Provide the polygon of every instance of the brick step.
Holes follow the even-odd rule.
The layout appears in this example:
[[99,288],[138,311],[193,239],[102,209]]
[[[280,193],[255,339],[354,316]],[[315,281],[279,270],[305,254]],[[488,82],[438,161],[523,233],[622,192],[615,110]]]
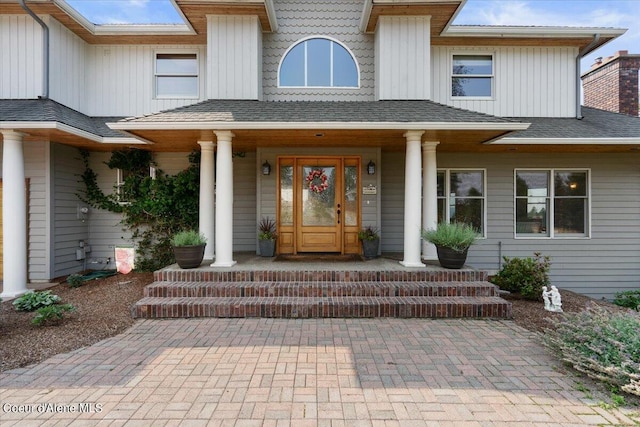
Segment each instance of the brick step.
[[415,296],[470,296],[497,296],[497,287],[489,282],[314,282],[226,282],[222,283],[206,282],[155,282],[145,288],[144,297],[299,297],[392,297]]
[[511,318],[511,304],[498,297],[367,297],[235,297],[213,298],[209,297],[191,298],[182,297],[170,298],[144,297],[135,305],[133,315],[137,318],[175,318],[198,317],[242,318],[247,317],[280,318],[362,318],[385,317],[414,318]]
[[184,270],[177,268],[168,268],[154,272],[154,280],[168,282],[299,282],[409,282],[463,282],[486,281],[488,276],[486,272],[469,269],[453,270],[434,270],[406,271],[384,270],[370,271],[355,270],[345,271],[323,270],[285,271],[279,270],[268,270],[220,271],[212,269],[194,269]]

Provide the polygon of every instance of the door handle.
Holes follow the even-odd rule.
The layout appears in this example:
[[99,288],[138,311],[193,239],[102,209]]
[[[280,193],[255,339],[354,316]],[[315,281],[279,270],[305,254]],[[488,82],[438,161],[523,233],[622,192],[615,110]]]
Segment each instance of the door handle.
[[341,207],[339,203],[337,206],[337,223],[340,224],[340,217],[341,211],[340,207]]

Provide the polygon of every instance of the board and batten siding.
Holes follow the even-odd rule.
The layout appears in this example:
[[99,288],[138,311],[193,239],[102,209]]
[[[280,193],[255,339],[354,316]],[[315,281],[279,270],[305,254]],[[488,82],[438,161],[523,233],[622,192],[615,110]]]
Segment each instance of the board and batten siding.
[[376,100],[418,100],[431,99],[430,68],[430,16],[380,16],[375,34],[376,58],[375,62],[376,74]]
[[212,99],[250,99],[257,100],[262,98],[262,34],[257,16],[233,16],[207,15],[207,83],[207,98]]
[[76,251],[79,247],[79,241],[89,242],[89,224],[78,217],[78,209],[85,205],[79,200],[78,194],[84,189],[79,177],[85,169],[79,152],[76,148],[58,144],[52,144],[52,159],[53,195],[52,205],[53,219],[52,225],[53,261],[53,277],[58,277],[80,272],[84,269],[84,261],[76,260]]
[[[370,34],[363,34],[359,27],[363,4],[361,0],[322,0],[303,2],[296,0],[274,0],[274,6],[278,20],[278,32],[263,34],[263,81],[264,101],[373,101],[375,96],[374,36]],[[302,39],[311,36],[326,36],[338,40],[351,50],[360,68],[360,87],[356,89],[342,88],[278,88],[278,67],[285,52],[294,44]]]
[[0,65],[0,99],[32,99],[42,95],[43,72],[42,29],[29,15],[0,15]]
[[81,39],[53,18],[48,16],[47,22],[50,30],[50,97],[71,108],[83,112],[86,103],[85,76],[85,68],[87,61],[87,44]]
[[[451,47],[433,46],[432,51],[432,101],[456,107],[503,117],[572,117],[576,115],[575,106],[576,93],[575,74],[575,60],[578,49],[571,47]],[[452,54],[492,54],[494,58],[494,93],[492,99],[455,99],[451,97]]]
[[[487,174],[487,238],[481,240],[469,250],[468,265],[495,273],[500,267],[500,255],[511,257],[527,257],[538,251],[551,257],[551,281],[561,289],[567,289],[597,298],[612,298],[615,292],[637,288],[640,280],[640,170],[636,157],[623,154],[554,154],[552,158],[543,154],[456,154],[442,153],[437,155],[438,168],[472,168],[485,169]],[[560,169],[565,168],[590,169],[591,191],[591,238],[514,238],[514,170],[518,168]],[[386,237],[382,240],[383,250],[389,252],[402,251],[403,211],[403,187],[404,153],[385,153],[382,172],[383,182],[382,227]],[[389,241],[389,231],[393,232],[393,240]]]
[[[196,103],[206,99],[206,46],[162,45],[155,46],[147,45],[96,45],[87,47],[87,65],[85,74],[86,100],[87,104],[85,114],[92,116],[139,116]],[[156,99],[154,86],[155,53],[197,53],[199,65],[199,94],[197,98],[186,98]]]

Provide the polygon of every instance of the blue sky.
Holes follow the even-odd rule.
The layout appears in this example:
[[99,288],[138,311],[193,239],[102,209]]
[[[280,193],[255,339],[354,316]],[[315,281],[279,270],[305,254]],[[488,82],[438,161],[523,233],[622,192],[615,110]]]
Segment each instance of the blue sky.
[[[587,56],[583,62],[583,69],[589,66],[597,56],[607,57],[619,50],[627,50],[631,53],[640,53],[640,0],[469,0],[454,24],[475,25],[551,25],[628,28],[627,33],[593,53]],[[92,22],[100,24],[147,23],[182,23],[181,19],[169,0],[66,0],[69,4],[75,8]]]

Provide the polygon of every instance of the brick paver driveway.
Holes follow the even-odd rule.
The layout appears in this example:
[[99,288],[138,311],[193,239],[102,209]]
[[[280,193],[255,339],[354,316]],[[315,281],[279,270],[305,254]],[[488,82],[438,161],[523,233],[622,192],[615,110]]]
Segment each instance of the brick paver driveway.
[[117,425],[330,426],[416,426],[610,425],[633,424],[620,410],[605,410],[586,400],[570,378],[558,370],[558,366],[532,334],[508,321],[462,320],[371,319],[276,320],[270,319],[139,320],[128,332],[75,352],[59,355],[32,367],[10,371],[0,375],[0,425]]

